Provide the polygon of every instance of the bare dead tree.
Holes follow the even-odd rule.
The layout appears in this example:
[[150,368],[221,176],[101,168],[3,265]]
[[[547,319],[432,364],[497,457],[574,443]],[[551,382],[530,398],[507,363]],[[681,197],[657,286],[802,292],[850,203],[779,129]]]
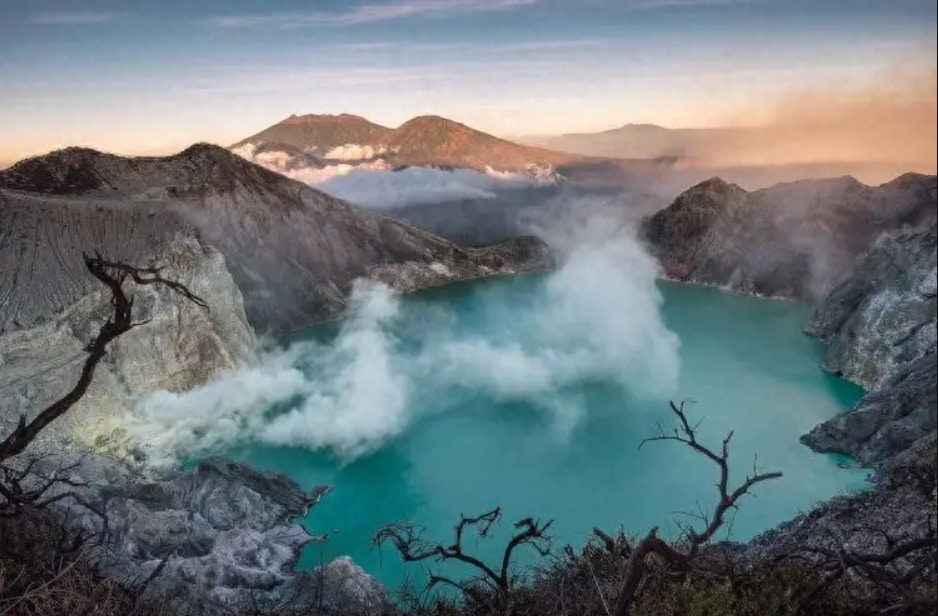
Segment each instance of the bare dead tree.
[[402,522],[385,525],[373,536],[373,544],[378,548],[389,542],[397,551],[405,562],[418,562],[431,560],[436,562],[455,561],[472,567],[478,574],[468,579],[458,580],[436,573],[430,575],[426,588],[431,589],[438,585],[445,585],[455,589],[468,599],[480,605],[487,605],[497,613],[509,615],[513,612],[511,595],[516,579],[511,570],[512,559],[516,549],[528,545],[544,557],[550,553],[552,541],[548,531],[554,521],[541,522],[529,516],[514,523],[515,532],[508,541],[502,553],[501,563],[497,566],[491,566],[476,556],[465,552],[463,543],[467,530],[473,529],[480,538],[488,538],[502,516],[501,507],[497,508],[472,518],[462,514],[454,529],[454,539],[451,545],[434,544],[423,539],[422,530],[409,523]]
[[[938,568],[938,530],[932,516],[923,534],[915,536],[905,535],[897,536],[881,529],[864,529],[879,536],[883,542],[883,550],[861,552],[842,546],[835,549],[823,547],[801,547],[791,553],[779,556],[778,562],[783,562],[791,559],[803,561],[818,574],[819,580],[806,594],[803,601],[807,602],[817,599],[833,585],[852,576],[866,581],[868,585],[890,601],[891,605],[885,609],[884,613],[913,613],[920,599],[908,595],[913,582],[932,579],[926,584],[933,587],[935,573]],[[925,611],[932,614],[935,606],[933,598]]]
[[[26,488],[26,477],[35,478],[32,469],[39,458],[33,459],[23,468],[13,468],[4,463],[25,450],[47,426],[62,416],[84,396],[92,381],[96,368],[106,355],[109,344],[122,335],[148,321],[133,321],[134,297],[123,287],[128,278],[138,285],[154,285],[166,287],[208,311],[207,303],[181,283],[163,278],[161,274],[162,268],[137,268],[121,262],[107,260],[98,255],[93,256],[84,255],[84,261],[88,271],[110,290],[112,312],[95,337],[85,348],[87,354],[77,381],[70,391],[40,412],[30,422],[24,413],[16,426],[0,443],[0,496],[4,500],[0,505],[0,511],[15,512],[26,506],[39,507],[67,497],[78,498],[73,492],[61,492],[46,499],[51,487],[69,482],[62,472],[54,472]],[[66,472],[71,469],[59,469]]]
[[737,502],[758,483],[783,476],[781,472],[758,473],[754,464],[752,474],[747,476],[741,484],[731,491],[729,487],[729,444],[733,435],[731,430],[723,440],[719,454],[697,440],[697,425],[690,424],[685,413],[683,401],[678,405],[671,401],[670,406],[680,425],[667,434],[662,428],[659,435],[641,441],[640,448],[647,442],[660,441],[676,441],[684,444],[713,462],[719,468],[720,476],[717,486],[719,497],[717,504],[710,516],[703,515],[704,526],[700,531],[688,526],[683,541],[673,544],[667,542],[658,537],[658,528],[654,527],[636,545],[628,547],[621,589],[612,612],[613,616],[628,616],[640,584],[644,577],[647,559],[652,553],[662,558],[672,567],[681,571],[690,571],[701,547],[709,543],[726,521],[726,514],[737,507]]

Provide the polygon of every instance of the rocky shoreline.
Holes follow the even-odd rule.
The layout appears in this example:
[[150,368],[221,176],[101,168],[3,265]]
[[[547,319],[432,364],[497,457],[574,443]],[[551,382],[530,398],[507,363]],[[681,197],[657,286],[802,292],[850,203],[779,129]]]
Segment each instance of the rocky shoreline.
[[936,394],[936,226],[933,222],[928,228],[899,231],[881,238],[848,279],[834,289],[820,304],[804,330],[828,344],[824,368],[868,388],[867,393],[850,410],[819,425],[800,438],[803,443],[818,452],[835,452],[849,455],[874,471],[872,489],[863,493],[838,497],[752,540],[749,553],[768,560],[796,546],[877,554],[889,550],[886,533],[894,537],[926,537],[933,527],[938,499],[936,488],[936,428],[938,401]]
[[[935,177],[908,174],[880,187],[859,187],[847,180],[822,187],[811,207],[773,213],[774,204],[789,203],[786,193],[806,190],[805,183],[775,187],[751,194],[715,178],[685,192],[672,206],[646,220],[642,231],[671,279],[695,283],[711,284],[741,292],[784,299],[805,299],[824,288],[804,331],[828,346],[822,368],[864,387],[868,392],[848,411],[820,424],[800,439],[814,451],[846,454],[872,470],[870,490],[836,497],[736,548],[742,562],[765,563],[799,549],[849,550],[858,553],[884,553],[889,547],[885,536],[926,536],[936,516],[936,406],[936,318],[936,208]],[[803,242],[806,234],[817,238],[837,234],[842,247],[838,265],[819,278],[812,246]],[[821,207],[875,220],[856,228],[848,217],[816,229],[815,211]],[[780,231],[790,235],[787,248],[771,243]],[[773,272],[790,269],[781,285]],[[883,209],[895,202],[894,210]],[[842,241],[852,233],[853,241]]]
[[292,613],[331,613],[380,614],[389,604],[384,587],[345,556],[308,571],[294,570],[304,544],[323,539],[292,521],[295,516],[303,516],[329,489],[321,486],[307,493],[283,476],[260,472],[245,465],[222,458],[203,459],[191,470],[174,472],[158,478],[148,478],[109,456],[84,452],[71,452],[45,456],[34,463],[33,476],[36,483],[54,475],[60,480],[46,496],[51,499],[66,492],[75,496],[54,503],[59,517],[72,533],[103,538],[87,544],[84,555],[101,573],[128,587],[137,587],[147,579],[146,599],[180,613],[219,614],[264,612],[288,607]]

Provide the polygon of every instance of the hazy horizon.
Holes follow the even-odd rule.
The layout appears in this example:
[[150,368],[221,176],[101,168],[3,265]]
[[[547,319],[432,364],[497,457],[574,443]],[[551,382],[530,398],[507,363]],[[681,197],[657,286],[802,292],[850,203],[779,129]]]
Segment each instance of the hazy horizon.
[[770,119],[783,101],[814,92],[867,91],[907,67],[911,76],[934,70],[936,50],[936,5],[922,0],[833,0],[829,2],[750,0],[356,0],[352,2],[281,0],[260,4],[242,0],[214,2],[88,0],[79,7],[66,0],[10,0],[0,7],[0,88],[0,166],[63,146],[80,145],[125,154],[158,154],[177,151],[196,141],[230,144],[295,113],[353,113],[392,127],[415,115],[438,114],[500,136],[598,132],[631,123],[651,123],[671,127],[703,127],[763,123]]

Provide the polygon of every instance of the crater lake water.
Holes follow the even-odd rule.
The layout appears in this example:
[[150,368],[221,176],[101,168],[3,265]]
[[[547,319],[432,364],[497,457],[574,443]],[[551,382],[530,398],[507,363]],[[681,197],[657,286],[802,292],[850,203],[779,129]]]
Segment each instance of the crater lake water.
[[[716,448],[727,431],[734,431],[730,449],[733,480],[737,481],[754,468],[783,471],[783,478],[758,485],[733,520],[730,538],[743,541],[840,492],[863,488],[865,471],[841,469],[842,458],[812,453],[797,438],[823,420],[847,409],[862,393],[860,389],[819,369],[823,346],[800,333],[810,310],[802,305],[728,293],[715,288],[652,281],[659,295],[658,317],[647,314],[647,306],[627,304],[585,296],[587,320],[572,327],[570,317],[540,319],[553,275],[531,275],[454,285],[391,300],[398,304],[389,318],[379,317],[380,326],[332,324],[303,331],[283,341],[285,347],[301,348],[285,360],[311,381],[332,380],[334,389],[363,389],[336,403],[320,389],[274,399],[264,421],[275,425],[267,439],[243,438],[211,449],[263,469],[285,474],[307,489],[324,484],[334,487],[301,521],[312,533],[329,533],[328,540],[308,544],[299,565],[307,568],[346,554],[390,587],[423,577],[419,565],[403,564],[392,549],[374,550],[369,539],[382,524],[403,519],[426,527],[426,537],[448,543],[460,513],[475,514],[500,506],[505,513],[500,532],[509,533],[513,521],[529,516],[552,520],[555,545],[583,545],[593,527],[641,532],[660,525],[662,534],[675,534],[682,512],[712,509],[718,468],[680,443],[652,442],[639,449],[641,440],[675,424],[667,400],[686,400],[689,419],[701,422],[698,438]],[[608,342],[618,349],[626,338],[639,341],[624,355],[581,355],[576,337],[598,332],[593,348]],[[322,423],[296,409],[317,396],[316,413],[343,413],[345,406],[356,407],[347,423]],[[470,541],[467,546],[490,558],[501,550],[497,542]],[[451,346],[444,356],[427,353],[445,342]],[[671,366],[667,344],[672,344],[679,367]],[[350,435],[363,429],[356,421],[370,422],[364,437]],[[654,329],[657,317],[674,338]],[[554,338],[561,331],[574,332],[558,343]]]

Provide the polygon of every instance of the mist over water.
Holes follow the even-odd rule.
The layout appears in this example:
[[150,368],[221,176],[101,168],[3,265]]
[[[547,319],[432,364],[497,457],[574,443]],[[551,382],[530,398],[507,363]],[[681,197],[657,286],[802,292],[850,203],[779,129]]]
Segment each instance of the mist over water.
[[674,392],[679,373],[678,338],[664,325],[659,311],[662,297],[655,284],[657,266],[636,241],[624,235],[572,250],[563,268],[548,276],[531,295],[506,304],[500,296],[481,297],[475,309],[485,316],[472,328],[461,327],[454,312],[430,305],[401,313],[402,299],[381,285],[359,280],[353,288],[350,312],[331,341],[301,340],[264,354],[256,364],[183,394],[161,392],[144,399],[125,424],[129,440],[142,443],[154,463],[166,463],[213,451],[220,446],[251,442],[328,451],[346,462],[373,451],[424,415],[447,411],[446,397],[457,407],[460,394],[484,395],[499,400],[524,400],[537,408],[561,436],[574,427],[586,411],[580,398],[564,390],[587,381],[610,382],[633,395],[664,397]]
[[[505,534],[514,520],[531,515],[553,519],[558,543],[582,544],[594,526],[640,531],[659,525],[664,536],[675,534],[681,511],[712,507],[716,468],[677,443],[653,443],[638,451],[642,439],[672,425],[667,400],[688,400],[690,417],[703,420],[698,437],[717,446],[727,430],[736,432],[731,447],[731,480],[740,480],[756,461],[761,470],[783,470],[783,479],[760,485],[733,520],[731,537],[744,540],[843,490],[862,487],[865,472],[840,469],[836,457],[817,455],[798,443],[798,437],[819,422],[849,407],[861,395],[859,389],[820,371],[821,345],[799,333],[808,315],[805,306],[727,293],[717,289],[656,282],[657,266],[634,239],[619,234],[586,246],[571,244],[564,266],[553,273],[465,283],[400,298],[381,285],[358,282],[348,319],[294,335],[251,366],[185,394],[161,393],[145,398],[125,422],[127,438],[145,450],[151,463],[171,465],[218,453],[291,477],[306,489],[323,484],[335,487],[303,520],[312,533],[332,533],[326,542],[309,544],[300,565],[309,567],[346,553],[392,588],[406,578],[422,580],[424,573],[370,547],[370,535],[384,523],[405,519],[427,527],[427,536],[447,542],[457,517],[503,506]],[[498,541],[476,546],[483,557],[497,557]]]

